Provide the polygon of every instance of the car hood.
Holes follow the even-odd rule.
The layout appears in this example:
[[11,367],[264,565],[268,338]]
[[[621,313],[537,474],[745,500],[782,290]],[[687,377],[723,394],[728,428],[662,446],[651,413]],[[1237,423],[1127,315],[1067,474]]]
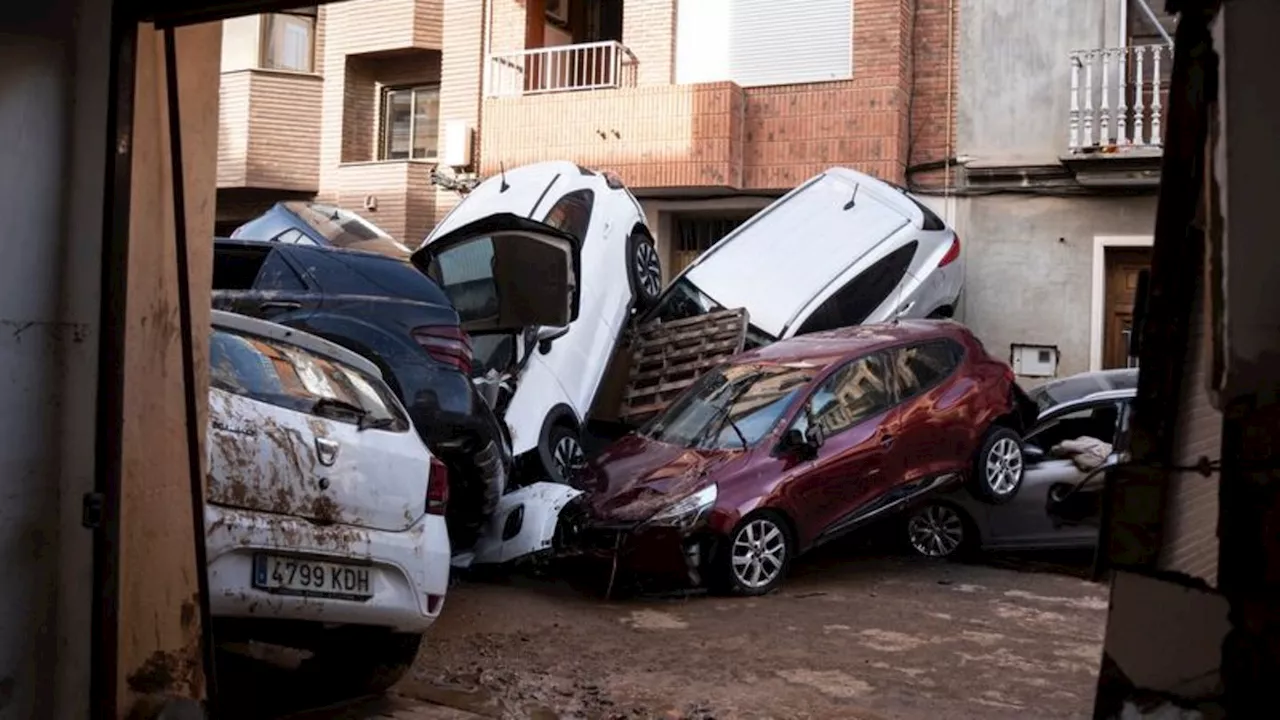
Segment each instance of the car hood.
[[744,456],[744,450],[700,450],[654,441],[639,435],[629,435],[613,444],[593,462],[583,487],[591,514],[598,520],[606,522],[635,523],[642,522],[673,503],[715,482],[726,466]]

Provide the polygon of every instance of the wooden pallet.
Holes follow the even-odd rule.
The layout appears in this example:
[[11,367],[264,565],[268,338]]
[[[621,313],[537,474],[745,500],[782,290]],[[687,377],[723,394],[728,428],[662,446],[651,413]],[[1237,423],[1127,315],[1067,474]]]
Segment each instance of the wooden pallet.
[[665,323],[654,323],[638,328],[632,341],[629,379],[619,414],[620,420],[631,425],[639,425],[664,409],[707,371],[743,350],[749,316],[745,309],[719,311],[691,318]]

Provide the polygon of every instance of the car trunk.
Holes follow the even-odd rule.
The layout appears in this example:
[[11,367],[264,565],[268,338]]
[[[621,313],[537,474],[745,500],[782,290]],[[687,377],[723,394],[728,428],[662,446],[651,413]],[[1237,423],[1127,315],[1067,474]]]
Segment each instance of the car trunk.
[[214,505],[301,518],[323,525],[337,524],[392,531],[408,529],[424,514],[429,470],[426,453],[416,442],[406,443],[412,431],[396,432],[373,429],[361,430],[355,424],[326,419],[215,389],[210,391],[208,445],[209,473],[207,500]]

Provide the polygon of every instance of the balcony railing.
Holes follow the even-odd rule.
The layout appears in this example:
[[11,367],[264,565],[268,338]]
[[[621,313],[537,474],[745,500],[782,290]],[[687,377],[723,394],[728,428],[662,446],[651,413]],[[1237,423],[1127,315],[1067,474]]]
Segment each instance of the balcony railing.
[[503,97],[573,91],[634,87],[636,80],[636,59],[629,49],[616,40],[581,44],[549,47],[491,55],[487,66],[486,97]]
[[1168,80],[1172,64],[1172,49],[1164,44],[1076,51],[1071,54],[1071,87],[1069,145],[1071,154],[1095,152],[1123,152],[1135,149],[1159,150],[1162,146],[1168,94]]

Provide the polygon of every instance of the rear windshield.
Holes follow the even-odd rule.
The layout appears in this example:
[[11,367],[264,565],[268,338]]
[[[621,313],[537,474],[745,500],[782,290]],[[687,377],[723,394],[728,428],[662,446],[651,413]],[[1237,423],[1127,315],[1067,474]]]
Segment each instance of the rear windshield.
[[301,247],[296,250],[297,258],[327,294],[382,296],[413,300],[449,307],[450,302],[441,289],[430,279],[407,262],[380,255],[361,252],[336,252]]
[[316,231],[323,235],[331,246],[346,249],[356,249],[398,256],[406,258],[410,255],[409,249],[382,230],[355,213],[334,206],[298,201],[283,202],[285,208],[296,215]]

